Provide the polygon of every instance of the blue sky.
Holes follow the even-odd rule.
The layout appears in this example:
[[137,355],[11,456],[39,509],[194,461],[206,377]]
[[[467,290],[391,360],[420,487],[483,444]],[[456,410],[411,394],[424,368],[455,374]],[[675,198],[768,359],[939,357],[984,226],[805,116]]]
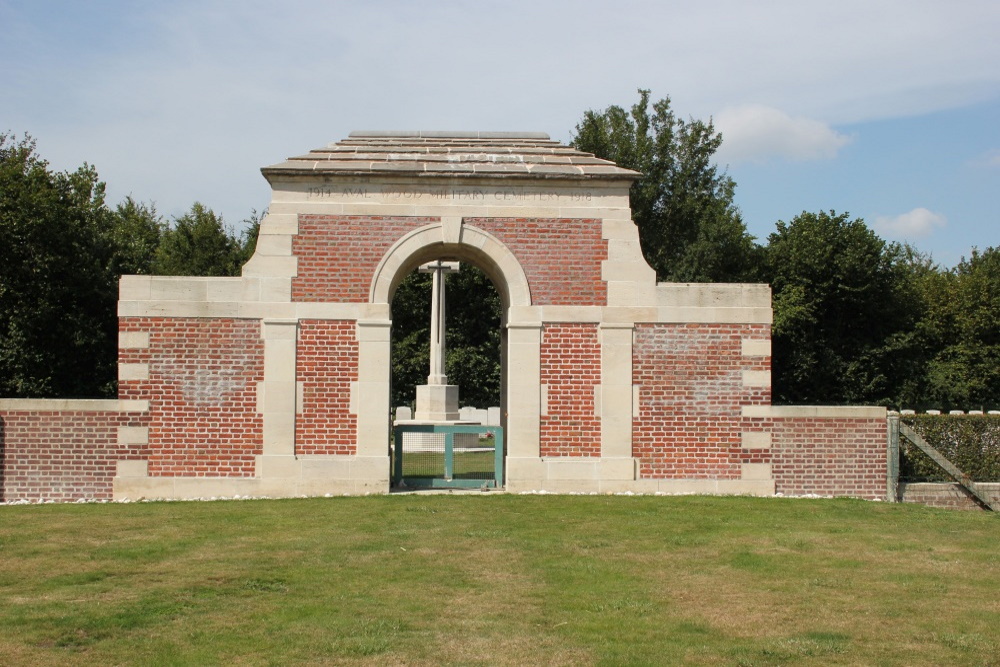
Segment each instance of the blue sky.
[[532,130],[566,141],[585,110],[634,103],[637,88],[651,88],[654,99],[669,95],[680,116],[713,120],[725,139],[718,158],[738,183],[737,200],[751,233],[764,241],[777,220],[788,220],[802,211],[835,210],[863,218],[885,239],[910,242],[947,267],[976,247],[1000,246],[1000,126],[1000,4],[994,0],[840,0],[835,3],[804,0],[667,2],[646,0],[372,1],[100,1],[0,0],[0,130],[34,135],[41,155],[56,169],[73,169],[86,161],[96,166],[114,204],[129,193],[169,216],[180,215],[199,200],[233,224],[268,205],[269,190],[258,168],[344,137],[355,129]]

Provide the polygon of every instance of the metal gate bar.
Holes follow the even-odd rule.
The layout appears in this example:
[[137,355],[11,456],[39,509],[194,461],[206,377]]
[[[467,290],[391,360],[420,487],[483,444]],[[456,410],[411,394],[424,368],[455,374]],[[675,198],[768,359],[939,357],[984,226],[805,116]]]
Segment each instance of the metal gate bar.
[[394,433],[392,483],[394,487],[417,488],[497,488],[502,486],[504,445],[502,428],[497,426],[409,424],[395,426]]

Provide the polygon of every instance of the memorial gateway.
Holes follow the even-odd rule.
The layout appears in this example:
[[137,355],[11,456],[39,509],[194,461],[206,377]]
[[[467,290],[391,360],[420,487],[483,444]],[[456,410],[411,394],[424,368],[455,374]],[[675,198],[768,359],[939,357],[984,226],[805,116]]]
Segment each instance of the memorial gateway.
[[418,132],[353,132],[347,139],[262,169],[273,194],[254,255],[236,278],[124,276],[120,282],[119,395],[117,400],[0,400],[0,464],[3,500],[131,499],[388,493],[392,476],[390,382],[391,302],[397,284],[420,266],[435,262],[474,264],[490,278],[502,299],[502,472],[496,485],[510,491],[835,495],[886,498],[886,412],[884,408],[778,407],[770,405],[771,293],[765,284],[660,284],[643,258],[627,195],[637,174],[534,133]]

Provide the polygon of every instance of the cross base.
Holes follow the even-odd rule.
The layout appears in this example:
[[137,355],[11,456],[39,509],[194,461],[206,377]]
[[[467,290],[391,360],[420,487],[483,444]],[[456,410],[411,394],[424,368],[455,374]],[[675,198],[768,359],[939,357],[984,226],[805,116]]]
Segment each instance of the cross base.
[[459,421],[459,387],[455,385],[418,385],[416,389],[416,407],[414,415],[414,421],[447,422]]

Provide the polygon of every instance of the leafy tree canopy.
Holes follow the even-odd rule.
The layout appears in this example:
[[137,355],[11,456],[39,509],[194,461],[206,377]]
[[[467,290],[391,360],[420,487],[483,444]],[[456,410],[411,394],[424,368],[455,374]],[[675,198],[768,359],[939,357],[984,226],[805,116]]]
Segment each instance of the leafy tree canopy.
[[630,202],[645,259],[656,271],[659,280],[678,282],[720,282],[745,280],[753,272],[757,250],[733,201],[736,182],[711,162],[723,139],[711,122],[678,119],[671,108],[669,96],[650,104],[650,90],[639,90],[640,100],[628,111],[618,106],[610,106],[602,112],[589,110],[576,128],[572,146],[644,174],[630,189]]
[[72,172],[53,172],[46,161],[37,155],[35,142],[28,135],[19,140],[10,134],[0,134],[0,397],[86,397],[114,395],[116,382],[118,280],[123,274],[234,275],[253,251],[260,222],[255,211],[241,240],[228,236],[219,217],[198,203],[169,229],[153,205],[127,198],[113,210],[105,204],[105,187],[94,168],[86,164]]
[[860,220],[832,212],[802,213],[789,223],[778,222],[776,231],[770,235],[764,271],[773,289],[774,322],[773,333],[773,381],[776,403],[857,403],[889,401],[901,379],[896,353],[911,343],[904,335],[914,326],[916,315],[907,292],[907,270],[901,246],[886,244]]
[[107,241],[115,234],[115,218],[104,204],[104,187],[93,168],[85,164],[74,172],[52,172],[35,151],[35,142],[27,136],[19,141],[7,134],[0,134],[0,396],[83,396],[110,393],[114,382],[116,280],[110,269],[113,253]]
[[981,252],[976,249],[951,270],[929,272],[922,276],[919,284],[925,309],[917,331],[922,346],[925,371],[922,383],[910,394],[915,406],[965,409],[982,408],[991,409],[1000,408],[1000,248],[990,248]]
[[173,226],[165,230],[161,241],[155,253],[153,264],[153,272],[158,275],[221,276],[237,276],[242,264],[242,249],[238,241],[226,231],[221,217],[197,201],[185,215],[175,218]]

